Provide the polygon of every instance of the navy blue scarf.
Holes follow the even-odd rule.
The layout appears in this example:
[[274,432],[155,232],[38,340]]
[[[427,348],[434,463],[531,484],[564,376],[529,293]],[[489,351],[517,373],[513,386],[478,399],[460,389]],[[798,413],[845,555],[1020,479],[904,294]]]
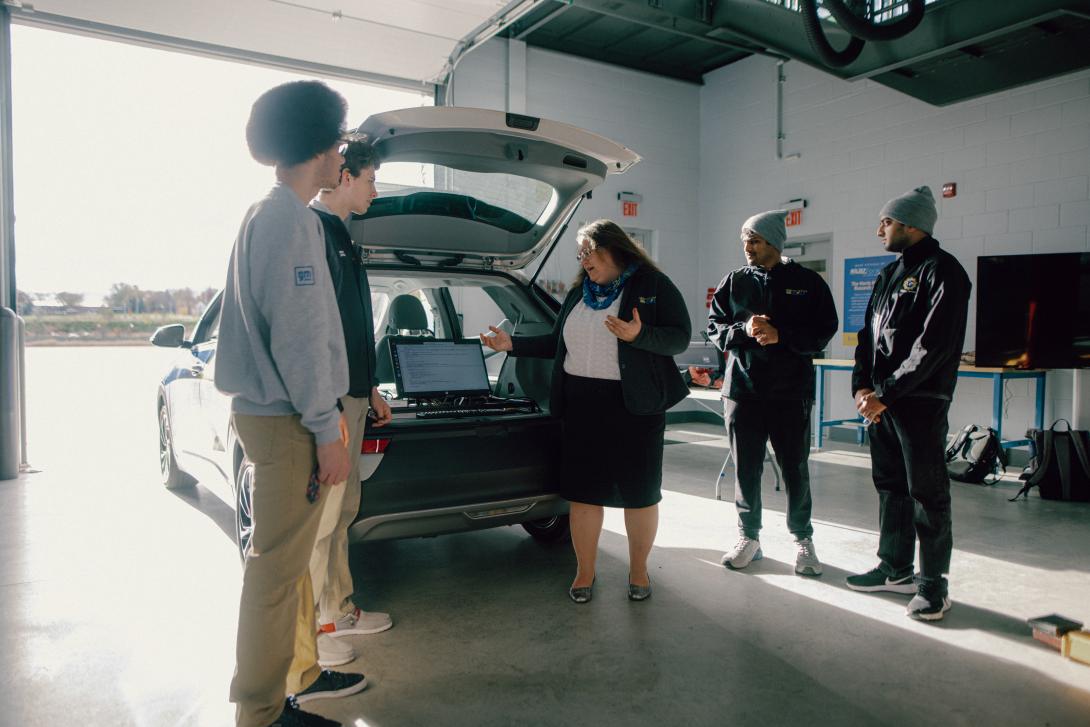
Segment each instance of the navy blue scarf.
[[617,279],[605,284],[599,284],[592,281],[589,276],[585,276],[583,282],[583,302],[590,308],[594,310],[602,310],[608,308],[619,296],[625,283],[638,268],[638,263],[632,263],[625,269]]

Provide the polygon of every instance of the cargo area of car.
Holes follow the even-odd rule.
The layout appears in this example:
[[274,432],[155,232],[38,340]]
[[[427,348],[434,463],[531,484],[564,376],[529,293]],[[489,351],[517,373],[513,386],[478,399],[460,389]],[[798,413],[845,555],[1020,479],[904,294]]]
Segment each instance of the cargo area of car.
[[539,335],[552,329],[553,303],[518,277],[500,273],[380,268],[369,271],[376,326],[379,387],[391,407],[394,419],[384,426],[367,428],[361,466],[363,486],[359,520],[353,528],[352,539],[382,539],[467,530],[525,521],[532,517],[550,518],[567,510],[552,494],[559,471],[560,423],[549,415],[548,398],[552,360],[519,358],[488,352],[486,359],[490,394],[480,398],[484,413],[468,414],[461,410],[474,402],[411,399],[399,394],[389,359],[392,341],[408,340],[473,342],[493,324],[517,335]]

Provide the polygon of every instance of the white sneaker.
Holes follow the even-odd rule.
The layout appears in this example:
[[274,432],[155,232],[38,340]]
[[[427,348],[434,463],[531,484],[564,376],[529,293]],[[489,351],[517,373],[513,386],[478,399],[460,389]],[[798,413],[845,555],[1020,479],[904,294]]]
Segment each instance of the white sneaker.
[[721,559],[721,564],[732,569],[742,569],[748,566],[754,560],[759,560],[763,558],[763,554],[761,550],[759,541],[743,536],[741,536],[732,549],[725,553]]
[[346,664],[354,660],[356,655],[351,645],[346,642],[332,638],[329,634],[319,633],[317,637],[318,665],[324,668]]
[[390,629],[393,624],[389,614],[380,612],[366,612],[357,608],[354,612],[342,616],[332,623],[320,625],[320,630],[324,634],[334,638],[343,636],[375,634]]
[[796,540],[797,554],[795,568],[795,572],[801,575],[816,576],[820,576],[823,572],[821,564],[817,556],[812,539],[806,538]]

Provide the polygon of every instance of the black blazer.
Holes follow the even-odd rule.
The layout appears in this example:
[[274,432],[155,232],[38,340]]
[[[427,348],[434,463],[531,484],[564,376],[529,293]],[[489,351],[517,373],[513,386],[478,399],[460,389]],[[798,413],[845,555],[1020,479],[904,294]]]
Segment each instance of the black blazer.
[[[681,294],[665,274],[640,268],[626,283],[621,294],[618,317],[626,321],[632,320],[632,308],[638,309],[642,324],[641,332],[633,342],[627,343],[618,339],[618,359],[625,405],[631,413],[643,415],[662,413],[686,397],[688,390],[671,356],[687,349],[691,333],[691,322]],[[567,353],[562,333],[566,318],[582,297],[582,286],[569,290],[552,331],[544,336],[514,336],[511,355],[547,358],[554,357],[549,408],[554,415],[562,415],[564,362]]]

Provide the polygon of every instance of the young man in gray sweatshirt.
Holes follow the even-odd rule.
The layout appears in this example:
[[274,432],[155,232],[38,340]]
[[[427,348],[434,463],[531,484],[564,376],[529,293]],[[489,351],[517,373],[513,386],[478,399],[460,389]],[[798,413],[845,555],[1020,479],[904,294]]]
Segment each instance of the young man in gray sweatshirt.
[[254,466],[252,499],[253,529],[244,566],[236,651],[237,664],[229,695],[236,704],[236,723],[243,727],[338,724],[299,710],[293,697],[285,700],[285,681],[294,659],[305,662],[299,695],[345,696],[366,687],[364,675],[323,671],[317,665],[314,601],[308,566],[322,511],[323,497],[330,487],[342,487],[350,471],[339,400],[348,390],[348,368],[339,312],[326,260],[321,222],[305,205],[322,187],[335,186],[343,159],[338,150],[343,136],[346,108],[344,99],[319,81],[286,83],[263,94],[254,104],[245,132],[249,149],[257,162],[275,167],[277,184],[246,213],[231,255],[222,305],[216,363],[216,386],[231,398],[233,424],[247,458]]

